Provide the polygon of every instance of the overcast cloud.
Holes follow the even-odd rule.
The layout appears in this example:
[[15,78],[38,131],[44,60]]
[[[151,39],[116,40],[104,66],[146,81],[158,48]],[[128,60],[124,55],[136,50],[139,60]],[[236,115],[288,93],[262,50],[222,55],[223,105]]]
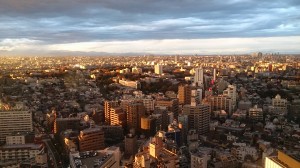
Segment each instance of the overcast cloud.
[[[49,0],[0,0],[0,55],[26,55],[35,54],[46,55],[58,53],[73,53],[77,51],[87,55],[106,52],[111,53],[131,53],[194,54],[243,53],[256,51],[273,52],[284,52],[295,53],[300,52],[300,48],[290,46],[300,46],[300,0],[267,0],[263,1],[257,0],[167,0]],[[134,45],[128,49],[128,45]],[[278,40],[283,40],[281,44]],[[184,45],[179,44],[184,41]]]

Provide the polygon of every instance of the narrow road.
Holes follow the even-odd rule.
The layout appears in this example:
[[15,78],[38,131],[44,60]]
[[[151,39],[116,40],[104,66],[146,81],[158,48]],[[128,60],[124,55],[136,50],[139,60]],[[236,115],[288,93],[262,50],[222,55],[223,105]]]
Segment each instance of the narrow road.
[[53,159],[54,165],[55,168],[63,168],[61,164],[61,161],[58,153],[52,143],[50,139],[46,139],[42,141],[45,143],[48,150],[48,154],[49,152],[50,154],[49,158],[50,157]]

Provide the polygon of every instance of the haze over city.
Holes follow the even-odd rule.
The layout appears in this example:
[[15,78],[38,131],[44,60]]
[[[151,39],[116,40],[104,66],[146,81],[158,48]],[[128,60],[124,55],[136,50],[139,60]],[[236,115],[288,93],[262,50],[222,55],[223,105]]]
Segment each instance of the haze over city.
[[300,2],[296,0],[278,0],[270,1],[248,0],[209,1],[205,0],[175,0],[171,2],[155,0],[151,1],[144,0],[136,1],[132,0],[116,1],[106,0],[100,1],[88,0],[66,0],[62,1],[44,0],[9,1],[5,0],[0,0],[0,55],[36,55],[40,56],[47,55],[111,55],[125,54],[130,55],[149,54],[234,54],[249,53],[259,51],[265,52],[300,53],[300,37]]

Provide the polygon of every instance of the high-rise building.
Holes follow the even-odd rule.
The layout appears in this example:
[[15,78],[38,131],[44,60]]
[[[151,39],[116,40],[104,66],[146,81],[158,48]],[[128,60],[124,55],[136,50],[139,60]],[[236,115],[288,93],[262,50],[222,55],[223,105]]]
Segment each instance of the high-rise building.
[[162,137],[160,137],[156,136],[152,138],[150,143],[149,146],[149,152],[150,156],[151,156],[155,158],[157,158],[159,156],[160,152],[163,147],[163,144]]
[[152,115],[151,115],[147,117],[141,117],[141,131],[147,136],[154,136],[155,134],[159,129],[157,129],[157,125],[158,126],[156,121],[157,119]]
[[281,115],[286,115],[287,113],[287,103],[288,103],[286,99],[282,99],[280,95],[279,94],[275,96],[276,97],[272,99],[272,104],[273,105],[269,106],[269,112],[273,114],[274,115],[283,116]]
[[201,68],[196,68],[195,71],[194,83],[199,86],[202,86],[204,83],[203,69]]
[[179,85],[178,88],[178,94],[179,104],[183,105],[188,104],[192,103],[191,102],[191,89],[189,85]]
[[163,106],[156,106],[154,113],[154,115],[159,116],[160,123],[159,121],[158,125],[159,123],[159,128],[157,129],[162,130],[167,130],[168,125],[170,124],[170,119],[168,113],[169,113],[171,112],[167,110],[167,107]]
[[126,135],[125,138],[125,154],[129,155],[133,155],[137,153],[138,152],[137,141],[137,136],[134,134],[130,133]]
[[189,129],[194,129],[198,132],[197,133],[201,135],[202,134],[208,133],[209,129],[210,117],[210,107],[207,105],[200,105],[194,106],[188,105],[184,105],[183,108],[183,114],[188,115],[189,127]]
[[67,130],[68,129],[79,130],[80,126],[80,118],[78,117],[74,118],[56,118],[55,122],[54,123],[54,132],[55,134],[59,134],[63,131]]
[[234,110],[236,109],[237,95],[236,86],[232,85],[228,85],[227,89],[223,91],[223,95],[230,97],[232,101],[232,109]]
[[120,109],[121,107],[123,111],[126,111],[129,104],[132,103],[137,102],[136,98],[135,100],[134,97],[126,95],[125,97],[124,95],[120,102]]
[[81,152],[85,151],[96,150],[100,150],[105,148],[104,139],[104,133],[101,129],[96,127],[97,128],[91,128],[85,129],[81,131],[80,130],[80,134],[78,137],[79,145],[79,149]]
[[179,104],[178,99],[164,98],[160,99],[159,98],[156,102],[156,106],[166,107],[167,110],[173,112],[174,116],[174,119],[177,119],[179,111]]
[[32,113],[29,111],[21,111],[23,110],[17,111],[1,111],[1,108],[0,111],[0,142],[5,142],[7,136],[13,132],[28,132],[33,131],[32,120]]
[[163,72],[163,65],[158,64],[154,66],[154,70],[155,74],[157,74],[161,75]]
[[124,127],[126,124],[126,115],[124,111],[119,107],[112,107],[114,108],[110,108],[110,121],[109,125],[120,125]]
[[134,128],[136,130],[140,130],[141,126],[141,117],[145,115],[145,108],[143,104],[144,103],[138,102],[133,102],[135,103],[130,103],[127,107],[126,115],[127,117],[127,126],[129,129]]
[[216,96],[211,96],[210,101],[211,111],[222,110],[226,111],[227,113],[231,115],[233,111],[232,108],[232,102],[231,98],[228,97],[223,95],[220,95]]
[[263,112],[262,108],[258,108],[256,104],[254,107],[249,109],[249,117],[251,120],[258,121],[262,121],[263,119]]
[[215,83],[216,79],[216,74],[217,76],[216,72],[217,74],[215,67],[213,70],[213,79]]
[[201,104],[202,100],[202,89],[192,89],[191,92],[191,105],[194,106]]
[[111,123],[110,121],[111,117],[110,110],[111,112],[111,108],[116,107],[118,107],[119,106],[117,101],[105,101],[104,106],[105,115],[104,113],[105,117],[105,122],[109,124]]
[[178,121],[180,129],[181,129],[182,135],[182,141],[185,145],[187,142],[187,136],[189,128],[189,126],[188,115],[184,114],[180,114],[178,117]]
[[146,113],[148,114],[152,114],[150,113],[154,111],[154,101],[151,97],[149,98],[145,98],[142,100],[145,107]]

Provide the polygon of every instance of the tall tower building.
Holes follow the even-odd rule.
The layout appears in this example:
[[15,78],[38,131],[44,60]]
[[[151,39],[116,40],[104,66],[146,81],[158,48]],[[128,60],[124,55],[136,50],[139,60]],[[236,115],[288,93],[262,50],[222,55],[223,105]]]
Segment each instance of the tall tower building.
[[216,75],[216,69],[214,67],[213,72],[213,77],[214,83],[216,81],[216,77],[217,73]]
[[202,100],[202,89],[192,89],[191,92],[191,104],[192,106],[196,106],[200,104],[201,104]]
[[105,117],[105,122],[109,124],[111,123],[110,118],[111,120],[111,113],[110,115],[111,110],[111,108],[116,107],[117,107],[119,106],[117,101],[105,101],[104,105],[104,109],[105,115],[104,113]]
[[187,136],[188,132],[189,128],[188,130],[189,126],[188,115],[184,114],[180,114],[178,117],[178,122],[182,132],[182,142],[186,144],[187,142]]
[[195,71],[194,83],[199,86],[203,85],[204,83],[203,69],[201,68],[196,68]]
[[179,104],[183,105],[188,104],[192,103],[191,102],[191,89],[189,85],[179,85],[178,90],[178,94]]
[[33,131],[32,120],[32,113],[29,111],[21,111],[23,110],[17,111],[2,111],[1,106],[0,109],[0,142],[5,142],[7,136],[13,132],[28,132]]
[[210,107],[207,105],[200,105],[194,106],[188,105],[184,105],[183,108],[183,114],[188,115],[189,129],[194,129],[198,132],[197,133],[201,135],[202,134],[208,133],[209,129],[210,117]]
[[227,96],[227,97],[231,98],[232,102],[232,109],[234,110],[236,109],[237,95],[236,86],[232,85],[228,85],[227,89],[223,91],[223,95]]
[[163,72],[163,65],[158,64],[154,66],[154,70],[155,74],[157,74],[161,75]]
[[144,103],[138,102],[134,103],[130,103],[127,107],[126,115],[127,117],[127,126],[129,129],[134,128],[136,130],[140,130],[141,126],[141,117],[145,115],[145,108],[143,104]]

